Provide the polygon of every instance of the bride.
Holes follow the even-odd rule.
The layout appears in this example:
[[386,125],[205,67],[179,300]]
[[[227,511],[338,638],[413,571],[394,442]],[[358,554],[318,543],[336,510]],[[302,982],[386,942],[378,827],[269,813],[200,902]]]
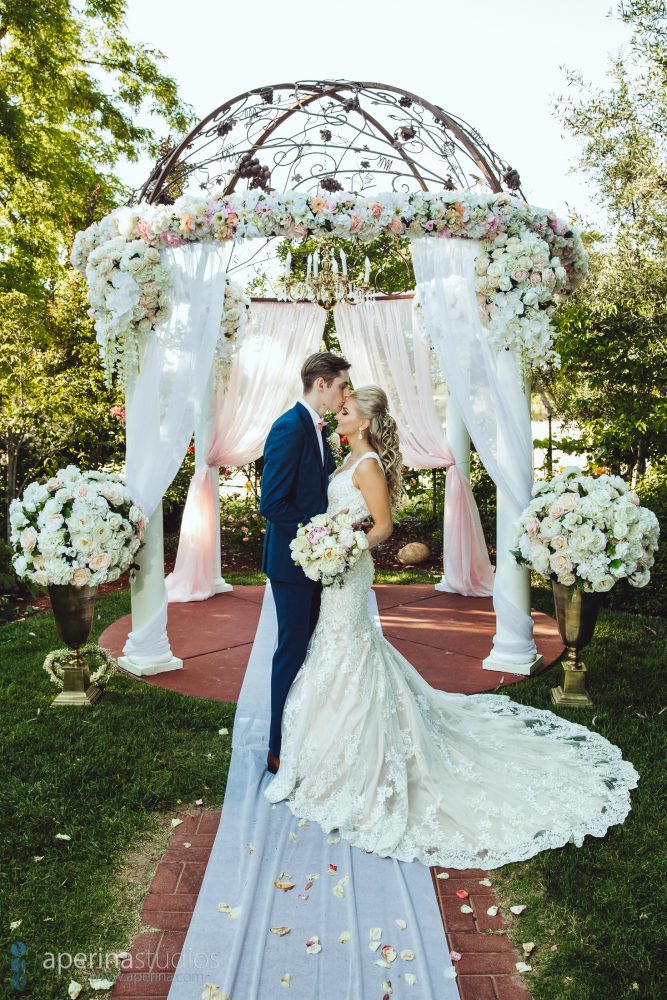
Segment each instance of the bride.
[[[455,868],[495,868],[571,842],[579,846],[587,834],[602,837],[610,826],[623,822],[630,809],[629,790],[637,786],[637,771],[608,740],[578,724],[565,721],[550,712],[516,704],[504,695],[454,695],[430,687],[414,667],[377,632],[367,606],[374,573],[371,551],[366,551],[345,577],[342,587],[324,587],[319,618],[304,662],[289,691],[284,711],[280,769],[263,794],[273,803],[284,800],[296,816],[319,823],[326,833],[336,830],[352,845],[379,856]],[[373,525],[367,536],[370,550],[392,534],[392,509],[401,497],[401,459],[395,422],[388,412],[386,395],[379,387],[368,386],[351,393],[338,417],[338,431],[348,437],[352,449],[345,463],[329,478],[327,514],[346,509],[357,522],[372,517]]]

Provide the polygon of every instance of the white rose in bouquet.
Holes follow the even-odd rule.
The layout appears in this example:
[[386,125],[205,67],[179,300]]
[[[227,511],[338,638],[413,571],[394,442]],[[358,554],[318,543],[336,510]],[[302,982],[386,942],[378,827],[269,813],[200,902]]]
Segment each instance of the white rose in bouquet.
[[648,582],[658,544],[659,526],[655,513],[638,505],[638,498],[619,477],[604,475],[595,477],[571,466],[549,482],[533,484],[533,497],[519,519],[513,554],[518,563],[529,566],[545,578],[589,592],[608,592],[619,579],[626,578],[633,587],[644,587]]
[[346,514],[339,514],[336,518],[323,514],[314,516],[308,524],[299,526],[296,538],[290,542],[292,559],[300,567],[309,579],[322,581],[323,586],[342,585],[344,576],[358,560],[369,544],[363,531],[353,531],[351,518]]
[[15,550],[12,560],[16,574],[42,586],[71,584],[75,586],[96,585],[116,578],[132,567],[135,554],[142,542],[147,521],[140,505],[132,500],[126,488],[117,475],[101,472],[83,472],[74,466],[68,466],[49,480],[47,486],[37,483],[29,484],[22,498],[13,501],[10,510],[11,542]]

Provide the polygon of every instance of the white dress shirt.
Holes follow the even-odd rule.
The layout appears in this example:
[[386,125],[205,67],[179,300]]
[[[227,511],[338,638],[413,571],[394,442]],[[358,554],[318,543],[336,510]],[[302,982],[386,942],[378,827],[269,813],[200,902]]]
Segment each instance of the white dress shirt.
[[316,425],[324,421],[323,419],[305,399],[301,398],[299,401],[307,410],[313,420],[321,454],[322,461],[324,464],[324,453],[322,433]]

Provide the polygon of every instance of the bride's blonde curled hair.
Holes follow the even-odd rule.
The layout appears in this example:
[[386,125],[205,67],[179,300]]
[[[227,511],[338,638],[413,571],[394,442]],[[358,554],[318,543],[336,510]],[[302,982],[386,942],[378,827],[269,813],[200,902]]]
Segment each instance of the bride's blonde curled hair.
[[363,418],[369,421],[368,437],[371,445],[381,459],[387,482],[392,510],[396,509],[403,497],[404,491],[402,475],[403,460],[401,455],[396,422],[388,410],[388,400],[384,391],[377,385],[368,385],[355,390],[350,394],[355,400]]

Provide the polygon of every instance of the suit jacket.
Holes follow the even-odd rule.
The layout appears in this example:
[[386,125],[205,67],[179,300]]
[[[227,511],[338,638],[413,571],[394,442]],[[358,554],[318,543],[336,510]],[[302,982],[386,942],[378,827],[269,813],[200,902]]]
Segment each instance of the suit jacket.
[[326,512],[328,477],[337,468],[325,436],[324,441],[324,464],[321,457],[316,429],[310,414],[300,402],[293,407],[275,421],[267,438],[264,451],[264,467],[261,488],[260,512],[267,520],[263,551],[262,569],[270,579],[288,582],[303,582],[307,579],[301,569],[292,561],[289,543],[296,536],[297,528],[317,514]]

